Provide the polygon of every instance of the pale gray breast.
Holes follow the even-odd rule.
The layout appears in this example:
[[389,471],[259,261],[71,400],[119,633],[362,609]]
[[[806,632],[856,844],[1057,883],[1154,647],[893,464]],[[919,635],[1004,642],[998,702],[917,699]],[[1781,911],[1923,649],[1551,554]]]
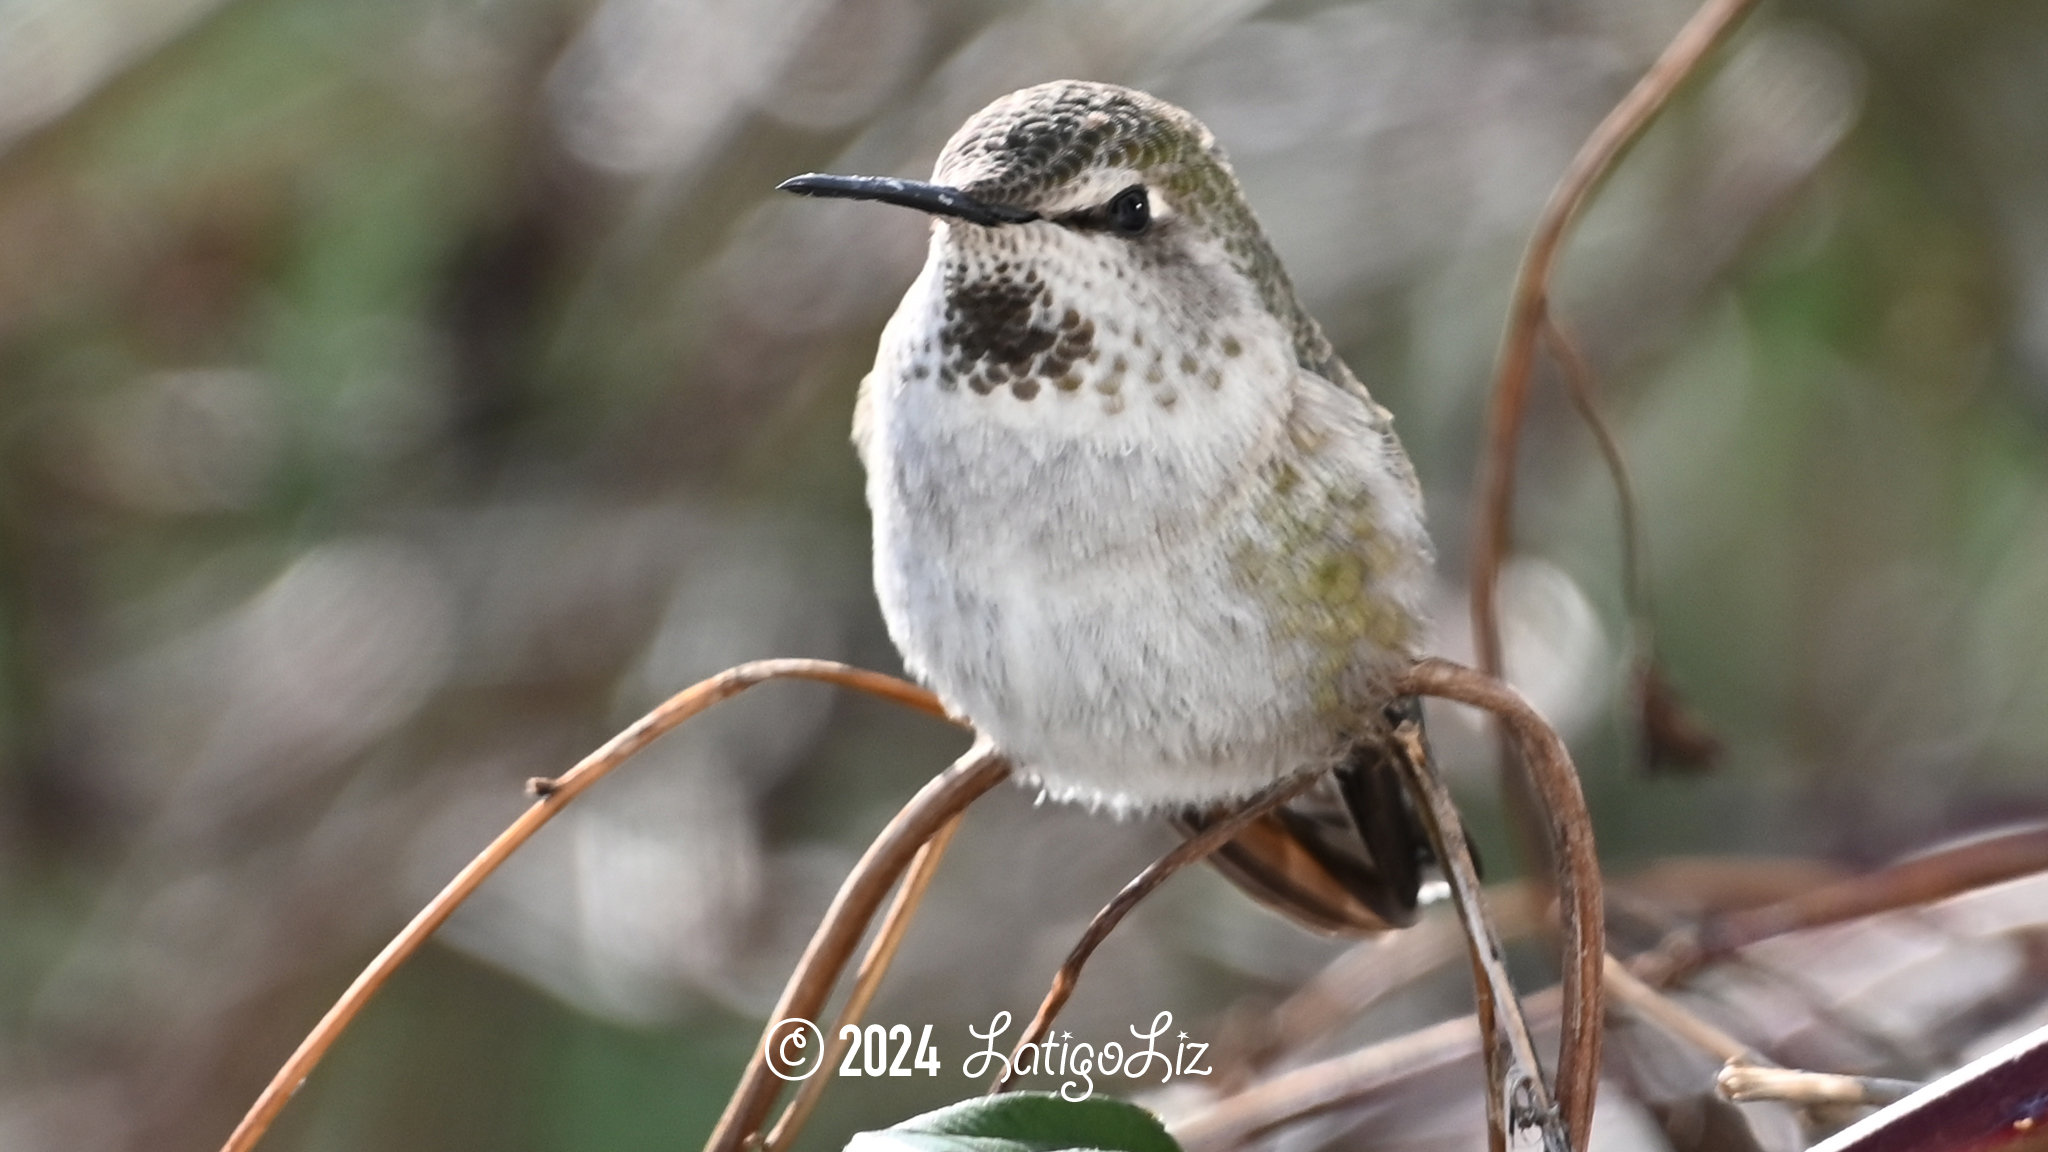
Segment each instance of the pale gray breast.
[[1055,292],[1034,273],[996,264],[981,279],[962,279],[959,265],[936,261],[907,297],[885,340],[868,404],[887,446],[866,462],[887,482],[880,498],[901,502],[903,530],[971,565],[996,557],[1028,556],[1050,574],[1198,544],[1213,532],[1218,509],[1237,500],[1260,458],[1277,450],[1286,416],[1288,378],[1295,370],[1277,324],[1258,314],[1184,340],[1178,331]]
[[1367,630],[1353,606],[1329,604],[1348,570],[1398,587],[1349,586],[1351,595],[1383,597],[1397,621],[1420,609],[1416,565],[1346,564],[1345,527],[1329,517],[1328,501],[1388,520],[1375,552],[1427,554],[1406,465],[1369,398],[1301,369],[1290,330],[1262,310],[1233,313],[1190,333],[1132,312],[1131,299],[1062,297],[1036,272],[994,251],[963,265],[940,243],[890,325],[863,397],[860,435],[875,515],[878,595],[908,665],[1015,754],[1044,758],[1040,773],[1088,791],[1088,762],[1152,765],[1167,796],[1179,770],[1209,765],[1205,793],[1235,792],[1300,764],[1331,737],[1331,704],[1352,702],[1362,674],[1389,656]]

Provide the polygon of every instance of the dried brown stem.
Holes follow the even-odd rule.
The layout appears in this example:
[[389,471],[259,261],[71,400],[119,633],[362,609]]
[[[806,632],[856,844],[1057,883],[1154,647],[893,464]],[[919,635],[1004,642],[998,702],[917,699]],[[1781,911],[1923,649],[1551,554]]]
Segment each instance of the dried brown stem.
[[840,974],[888,892],[908,868],[914,855],[948,822],[1010,774],[1010,765],[983,736],[963,755],[916,794],[873,841],[840,888],[790,978],[757,1047],[706,1146],[706,1152],[737,1152],[755,1136],[775,1098],[778,1081],[769,1064],[769,1045],[780,1023],[797,1019],[816,1020]]
[[1567,394],[1595,441],[1616,492],[1622,539],[1622,579],[1624,595],[1638,646],[1646,652],[1652,649],[1653,616],[1637,499],[1622,449],[1600,409],[1593,373],[1580,344],[1562,322],[1546,311],[1541,318],[1541,332],[1565,380]]
[[1316,774],[1306,774],[1270,785],[1234,813],[1178,845],[1135,877],[1094,917],[1061,966],[1034,1017],[1022,1035],[990,1092],[1007,1091],[1015,1077],[1016,1058],[1024,1046],[1040,1041],[1075,989],[1081,970],[1093,952],[1135,906],[1173,874],[1214,852],[1256,819],[1302,793],[1317,781]]
[[[1505,968],[1499,935],[1488,912],[1461,820],[1421,738],[1419,725],[1412,721],[1402,724],[1394,733],[1408,753],[1399,759],[1407,789],[1418,800],[1417,809],[1448,880],[1453,903],[1462,924],[1473,971],[1476,1012],[1487,1079],[1488,1144],[1497,1152],[1504,1152],[1513,1118],[1511,1094],[1516,1084],[1527,1084],[1547,1148],[1560,1149],[1567,1139],[1543,1075],[1533,1038]],[[1498,1022],[1505,1021],[1505,1054],[1503,1050]]]
[[606,774],[669,731],[713,705],[772,679],[805,679],[832,683],[872,694],[944,718],[944,707],[927,691],[899,679],[827,661],[782,658],[739,665],[681,691],[605,743],[560,777],[529,782],[537,800],[463,869],[364,969],[275,1075],[223,1146],[223,1152],[245,1152],[257,1144],[277,1115],[341,1034],[388,980],[493,872],[559,811]]
[[[1222,1084],[1237,1088],[1281,1054],[1303,1050],[1343,1028],[1374,1004],[1454,959],[1466,938],[1455,917],[1431,915],[1407,930],[1388,933],[1349,948],[1279,1005],[1233,1016],[1229,1044],[1218,1043],[1228,1062],[1218,1069]],[[1489,887],[1484,899],[1503,940],[1525,936],[1536,929],[1538,914],[1531,885],[1520,881]]]
[[[1245,1145],[1281,1127],[1400,1085],[1409,1077],[1473,1055],[1479,1045],[1475,1017],[1467,1016],[1339,1057],[1298,1068],[1233,1093],[1171,1129],[1187,1152],[1215,1152]],[[1769,1068],[1769,1058],[1639,980],[1629,966],[1603,956],[1604,985],[1612,1005],[1628,1009],[1736,1069]],[[1686,861],[1674,877],[1655,871],[1647,878],[1653,891],[1677,889],[1712,903],[1750,899],[1754,892],[1810,883],[1815,866],[1800,861],[1776,861],[1759,874],[1750,861]],[[2030,873],[2024,845],[2048,834],[2048,829],[2024,829],[1931,854],[1897,866],[1916,869],[1932,866],[1947,877],[1940,896]],[[1358,980],[1368,998],[1379,990],[1367,977],[1369,960],[1387,950],[1389,965],[1412,974],[1414,961],[1396,959],[1413,939],[1427,952],[1422,963],[1441,963],[1449,958],[1442,939],[1427,940],[1429,923],[1354,950],[1316,979],[1335,990]],[[2048,1030],[2006,1051],[2003,1063],[1986,1057],[1971,1069],[1991,1068],[1983,1080],[1991,1090],[2033,1099],[2048,1067]],[[1837,1139],[1824,1147],[1839,1152],[1926,1152],[1924,1120],[1900,1110],[1899,1122],[1890,1131],[1859,1126],[1854,1140]],[[1912,1105],[1961,1129],[1995,1112],[1965,1090],[1942,1102],[1931,1091]],[[1320,1010],[1337,1017],[1356,1003],[1310,985],[1286,1010],[1293,1016]],[[1530,1021],[1547,1024],[1558,1015],[1558,991],[1554,988],[1525,999]],[[1905,886],[1891,884],[1893,903],[1864,909],[1869,915],[1920,902],[1895,903]],[[1824,1094],[1841,1087],[1822,1087],[1827,1074],[1797,1073]],[[1840,909],[1847,904],[1838,896],[1812,903]],[[1883,1093],[1885,1084],[1867,1084],[1859,1091]],[[1940,1084],[1972,1082],[1962,1072]],[[1655,968],[1653,954],[1630,962]],[[1820,889],[1844,889],[1876,876]]]
[[[1289,1071],[1230,1097],[1170,1128],[1185,1152],[1217,1152],[1246,1145],[1265,1134],[1292,1123],[1343,1106],[1474,1054],[1481,1044],[1475,1016],[1465,1016],[1406,1034],[1399,1038]],[[1544,1024],[1556,1018],[1560,995],[1555,987],[1527,997],[1524,1006],[1529,1020]]]
[[1624,151],[1652,121],[1715,44],[1756,0],[1706,0],[1622,101],[1599,124],[1578,151],[1542,209],[1518,273],[1494,383],[1480,487],[1483,497],[1474,550],[1471,610],[1481,670],[1500,675],[1501,647],[1494,602],[1500,566],[1510,544],[1515,467],[1537,338],[1548,310],[1551,276],[1566,237],[1584,205]]
[[2048,869],[2048,826],[2038,825],[1986,836],[1902,861],[1870,874],[1849,879],[1766,906],[1727,914],[1711,924],[1702,943],[1708,957],[1721,955],[1777,935],[1940,900],[1976,888]]
[[1632,681],[1642,763],[1652,771],[1668,766],[1684,769],[1708,768],[1721,752],[1720,741],[1685,706],[1659,666],[1655,636],[1653,599],[1638,504],[1621,447],[1600,410],[1592,368],[1576,338],[1557,316],[1545,312],[1540,330],[1564,379],[1568,395],[1595,440],[1616,491],[1622,538],[1622,581],[1635,654]]
[[[836,1066],[850,1044],[843,1031],[847,1025],[859,1023],[894,958],[936,871],[964,818],[964,813],[956,815],[919,849],[893,899],[876,936],[862,960],[846,1002],[833,1022],[819,1071]],[[832,1078],[827,1075],[813,1075],[800,1083],[797,1093],[779,1117],[762,1144],[766,1152],[781,1150],[800,1132]]]
[[[1219,1049],[1228,1054],[1218,1067],[1217,1086],[1225,1093],[1238,1091],[1280,1056],[1305,1050],[1343,1028],[1376,1003],[1454,959],[1465,939],[1456,919],[1433,912],[1412,928],[1360,942],[1344,952],[1278,1005],[1250,1004],[1232,1011]],[[1630,904],[1659,924],[1676,920],[1679,913],[1662,911],[1667,904],[1709,908],[1753,906],[1794,895],[1840,877],[1839,870],[1802,859],[1698,858],[1667,858],[1619,883],[1610,879],[1605,886],[1609,909]],[[1487,886],[1486,904],[1504,943],[1549,927],[1549,885],[1520,880]],[[1608,965],[1610,998],[1630,1002],[1611,983],[1613,967]]]
[[[1240,1085],[1278,1056],[1303,1050],[1341,1029],[1382,999],[1454,959],[1465,936],[1454,919],[1432,914],[1411,928],[1362,942],[1345,951],[1286,1000],[1234,1018],[1228,1046],[1243,1053],[1226,1068],[1219,1068],[1220,1083]],[[1607,903],[1630,902],[1642,908],[1673,903],[1711,908],[1751,906],[1797,894],[1840,877],[1838,868],[1799,858],[1670,857],[1618,883],[1606,883]],[[1485,900],[1504,943],[1527,936],[1547,925],[1548,886],[1521,880],[1487,886]]]
[[1383,998],[1441,967],[1455,957],[1463,941],[1462,929],[1454,920],[1432,915],[1407,930],[1391,933],[1353,946],[1285,1000],[1250,1023],[1262,1030],[1254,1037],[1240,1038],[1239,1047],[1251,1047],[1247,1071],[1256,1071],[1277,1056],[1306,1048],[1335,1033]]
[[1623,964],[1608,955],[1605,960],[1604,974],[1609,997],[1642,1018],[1656,1024],[1726,1064],[1742,1064],[1755,1067],[1773,1066],[1771,1062],[1751,1047],[1642,982]]
[[1912,1081],[1747,1065],[1738,1063],[1722,1068],[1715,1085],[1724,1098],[1734,1102],[1774,1101],[1803,1106],[1885,1106],[1903,1099],[1923,1086]]
[[[1593,191],[1711,49],[1756,0],[1705,0],[1640,80],[1582,144],[1544,206],[1519,269],[1495,374],[1479,477],[1480,507],[1472,552],[1470,610],[1478,667],[1491,676],[1505,675],[1497,607],[1499,572],[1511,545],[1516,461],[1539,332],[1548,312],[1552,273],[1571,227]],[[1508,747],[1501,756],[1503,792],[1520,848],[1534,858],[1541,855],[1542,839],[1535,826],[1530,787]],[[1537,871],[1548,871],[1549,861],[1536,860]]]
[[1564,1000],[1556,1097],[1574,1148],[1585,1149],[1597,1086],[1602,1032],[1602,969],[1605,945],[1601,882],[1590,817],[1568,752],[1559,736],[1520,694],[1500,680],[1434,657],[1416,662],[1395,684],[1400,693],[1436,696],[1487,710],[1497,717],[1517,746],[1546,821],[1546,837],[1557,862],[1557,891],[1563,938],[1562,988]]
[[1614,1001],[1723,1062],[1715,1084],[1722,1097],[1734,1102],[1774,1101],[1803,1106],[1882,1106],[1901,1100],[1921,1086],[1909,1081],[1787,1069],[1638,979],[1626,966],[1609,955],[1605,960],[1607,987]]
[[1921,854],[1866,875],[1836,880],[1761,906],[1729,912],[1707,921],[1701,928],[1675,931],[1652,951],[1631,959],[1631,970],[1653,986],[1670,986],[1707,962],[1780,935],[1935,902],[1975,889],[2048,869],[2048,825],[2034,825],[1988,835]]

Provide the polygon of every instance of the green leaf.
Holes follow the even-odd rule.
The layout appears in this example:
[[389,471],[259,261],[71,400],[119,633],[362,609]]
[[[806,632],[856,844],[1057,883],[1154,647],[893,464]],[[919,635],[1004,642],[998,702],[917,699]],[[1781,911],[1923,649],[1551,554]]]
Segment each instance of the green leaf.
[[846,1147],[848,1152],[1069,1152],[1073,1150],[1102,1150],[1106,1152],[1181,1152],[1156,1115],[1125,1101],[1099,1096],[1072,1103],[1053,1093],[1018,1092],[967,1100],[907,1120],[884,1130],[856,1134]]

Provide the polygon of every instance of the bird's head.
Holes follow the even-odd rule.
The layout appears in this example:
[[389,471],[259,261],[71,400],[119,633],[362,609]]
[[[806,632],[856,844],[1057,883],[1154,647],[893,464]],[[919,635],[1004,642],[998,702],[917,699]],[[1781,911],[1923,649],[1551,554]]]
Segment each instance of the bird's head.
[[1329,345],[1295,299],[1293,289],[1211,132],[1186,111],[1143,93],[1103,83],[1060,81],[1011,92],[970,118],[944,147],[930,182],[881,177],[809,174],[786,181],[781,188],[807,195],[876,200],[919,209],[935,217],[934,256],[941,264],[949,311],[972,319],[971,331],[999,342],[1006,335],[1025,339],[1039,322],[1056,323],[1070,311],[1093,326],[1120,331],[1128,326],[1193,345],[1257,312],[1278,320],[1298,362],[1317,370],[1332,358]]

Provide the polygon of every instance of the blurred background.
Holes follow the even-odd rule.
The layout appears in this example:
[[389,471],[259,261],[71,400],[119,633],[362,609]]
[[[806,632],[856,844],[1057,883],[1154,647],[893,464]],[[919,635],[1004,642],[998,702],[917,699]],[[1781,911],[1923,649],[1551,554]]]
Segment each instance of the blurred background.
[[[1036,0],[5,0],[0,3],[0,1148],[211,1149],[359,966],[552,775],[669,693],[734,661],[788,654],[898,667],[868,590],[865,511],[847,424],[879,328],[922,259],[925,222],[907,211],[776,196],[774,183],[804,170],[922,175],[959,122],[1008,89],[1063,76],[1127,82],[1189,107],[1220,136],[1299,287],[1359,375],[1392,410],[1425,482],[1442,559],[1439,651],[1468,656],[1463,589],[1476,444],[1511,276],[1535,212],[1572,151],[1690,12],[1675,0]],[[1563,266],[1558,306],[1584,339],[1639,485],[1667,671],[1727,744],[1716,774],[1650,777],[1635,767],[1614,495],[1587,434],[1546,375],[1526,442],[1519,555],[1505,586],[1512,674],[1571,737],[1616,872],[1680,855],[1802,856],[1862,868],[1941,838],[2048,810],[2048,10],[2035,3],[1787,0],[1760,9],[1604,189]],[[701,1143],[810,927],[861,846],[966,741],[944,726],[816,687],[768,686],[661,742],[549,827],[389,989],[288,1109],[268,1148],[670,1149]],[[839,1084],[804,1140],[812,1149],[967,1094],[965,1025],[1030,1010],[1081,924],[1171,833],[1048,806],[1007,787],[976,809],[871,1019],[937,1026],[946,1076]],[[1201,1039],[1241,997],[1283,993],[1342,947],[1295,931],[1205,873],[1175,880],[1099,953],[1065,1026],[1100,1041],[1165,1010]],[[1433,725],[1498,875],[1513,873],[1484,740],[1447,711]],[[1377,1035],[1458,1010],[1459,976],[1377,1014]]]

